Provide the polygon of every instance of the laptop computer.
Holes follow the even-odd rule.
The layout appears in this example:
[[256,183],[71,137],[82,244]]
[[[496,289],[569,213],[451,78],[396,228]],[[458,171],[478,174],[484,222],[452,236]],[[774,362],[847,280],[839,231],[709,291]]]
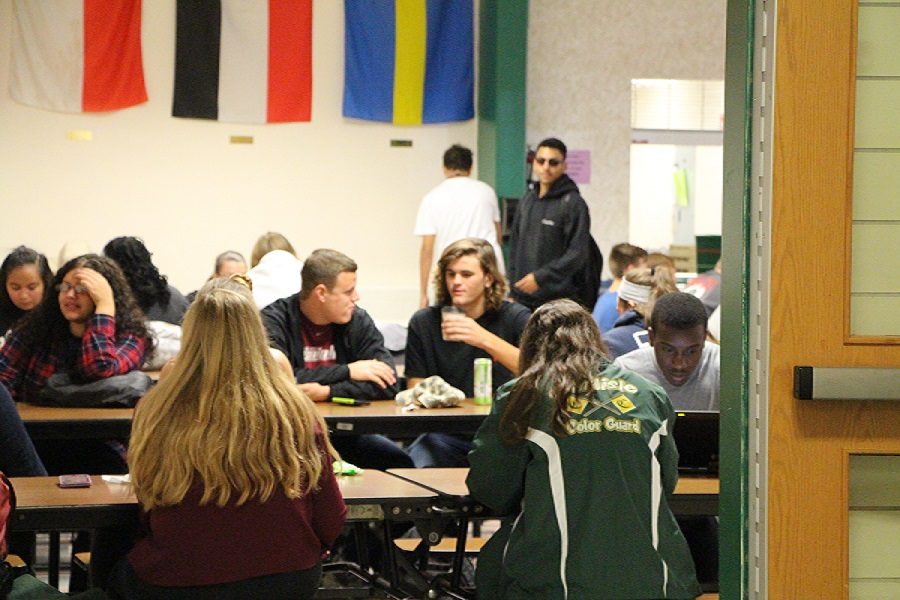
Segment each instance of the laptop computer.
[[679,472],[683,474],[706,475],[717,475],[719,459],[719,411],[677,411],[677,416],[674,428],[673,437],[679,452]]

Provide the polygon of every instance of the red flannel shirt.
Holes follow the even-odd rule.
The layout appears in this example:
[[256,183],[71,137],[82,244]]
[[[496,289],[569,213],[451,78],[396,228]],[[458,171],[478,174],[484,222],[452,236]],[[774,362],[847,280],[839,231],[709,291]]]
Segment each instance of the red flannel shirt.
[[25,352],[18,333],[11,334],[0,350],[0,381],[17,401],[34,402],[49,377],[59,370],[68,370],[87,381],[96,380],[127,373],[141,367],[146,349],[146,340],[131,333],[124,333],[117,337],[115,330],[115,319],[109,315],[93,314],[88,321],[82,337],[51,342],[47,347],[30,354]]

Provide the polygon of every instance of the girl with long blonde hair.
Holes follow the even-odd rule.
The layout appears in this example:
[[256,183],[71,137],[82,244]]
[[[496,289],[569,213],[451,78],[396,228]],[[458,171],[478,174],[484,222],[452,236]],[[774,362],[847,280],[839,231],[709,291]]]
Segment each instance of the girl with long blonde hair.
[[149,534],[138,542],[114,574],[111,588],[126,598],[229,598],[234,597],[311,598],[318,585],[321,557],[340,532],[347,512],[332,471],[332,451],[324,423],[307,397],[277,364],[269,351],[263,326],[248,288],[235,278],[212,280],[203,287],[184,318],[182,350],[161,381],[137,406],[129,452],[129,462],[135,493],[146,514]]

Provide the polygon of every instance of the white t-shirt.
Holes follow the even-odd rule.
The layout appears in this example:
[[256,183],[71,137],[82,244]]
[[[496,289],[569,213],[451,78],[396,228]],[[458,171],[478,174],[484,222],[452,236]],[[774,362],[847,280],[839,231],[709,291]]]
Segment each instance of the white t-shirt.
[[247,275],[253,283],[252,293],[258,308],[261,309],[278,299],[300,292],[301,282],[301,271],[304,263],[288,252],[281,250],[275,250],[263,256],[257,265],[248,271]]
[[506,273],[502,253],[496,234],[496,223],[501,220],[495,190],[485,183],[465,176],[459,176],[446,179],[424,196],[419,208],[414,233],[419,236],[434,235],[435,239],[433,259],[435,264],[447,246],[460,239],[470,237],[485,239],[493,246],[501,272]]

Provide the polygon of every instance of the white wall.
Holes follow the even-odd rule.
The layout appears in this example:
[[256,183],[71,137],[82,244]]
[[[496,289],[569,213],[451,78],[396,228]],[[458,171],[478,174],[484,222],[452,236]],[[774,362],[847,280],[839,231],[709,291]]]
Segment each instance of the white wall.
[[[0,254],[23,242],[45,253],[54,265],[59,249],[66,240],[83,240],[98,252],[111,237],[133,234],[144,239],[161,271],[183,292],[198,288],[209,274],[216,253],[234,248],[248,257],[254,240],[267,229],[284,233],[303,256],[318,247],[334,247],[358,260],[361,304],[380,319],[405,322],[417,304],[418,239],[411,234],[419,198],[441,179],[441,155],[454,142],[476,147],[476,122],[439,126],[401,127],[343,119],[341,113],[343,70],[343,3],[336,0],[314,2],[313,35],[313,114],[311,123],[253,126],[171,118],[176,3],[170,0],[143,0],[143,53],[149,103],[109,114],[74,115],[48,112],[12,103],[8,93],[12,0],[0,0]],[[65,135],[69,130],[91,130],[92,142],[68,141]],[[253,135],[253,145],[229,145],[230,135]],[[391,138],[413,139],[413,148],[389,148]]]
[[[533,146],[547,136],[559,137],[572,149],[589,149],[592,153],[592,183],[580,186],[591,210],[593,233],[605,256],[617,242],[627,241],[629,205],[631,79],[684,79],[705,80],[724,79],[726,0],[642,0],[633,2],[618,0],[531,0],[529,13],[527,134],[525,139]],[[705,182],[698,182],[699,188],[705,188]]]
[[693,205],[690,211],[692,235],[721,235],[723,175],[723,154],[721,146],[699,146],[689,147],[660,144],[632,144],[630,156],[630,192],[628,241],[651,251],[667,251],[671,244],[694,245],[693,239],[675,241],[673,221],[676,203],[673,176],[674,167],[679,163],[678,156],[689,155],[688,184],[689,200]]
[[[13,104],[8,95],[11,0],[0,0],[0,252],[24,242],[46,253],[53,263],[61,245],[68,240],[84,240],[97,250],[117,235],[138,235],[145,240],[161,270],[183,291],[195,289],[206,279],[215,254],[230,247],[248,254],[256,237],[267,229],[285,233],[303,255],[322,245],[340,249],[359,261],[362,305],[379,318],[404,322],[416,306],[418,240],[411,233],[419,198],[440,180],[440,154],[453,142],[475,147],[477,123],[403,128],[343,119],[340,114],[343,74],[343,3],[336,0],[314,1],[314,78],[313,119],[311,123],[252,126],[179,119],[170,117],[174,54],[175,3],[170,0],[145,0],[143,40],[145,74],[150,100],[145,105],[111,114],[91,115],[58,114]],[[553,0],[531,0],[529,17],[527,141],[532,144],[551,134],[562,138],[571,148],[592,150],[592,183],[581,188],[591,208],[594,234],[605,254],[628,230],[631,78],[717,79],[723,77],[725,0]],[[92,130],[93,142],[67,141],[67,130]],[[229,135],[254,135],[254,145],[228,145]],[[413,148],[389,148],[391,138],[413,139]]]

